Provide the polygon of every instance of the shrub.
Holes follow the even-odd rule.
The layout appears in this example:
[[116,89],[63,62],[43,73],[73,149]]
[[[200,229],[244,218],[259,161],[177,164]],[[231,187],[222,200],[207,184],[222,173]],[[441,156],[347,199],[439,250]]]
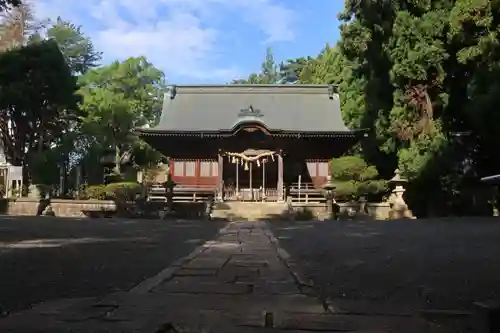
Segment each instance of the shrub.
[[295,220],[300,221],[310,221],[315,219],[316,217],[312,211],[313,210],[307,209],[309,208],[305,208],[300,210],[295,213]]
[[87,187],[82,191],[81,192],[83,193],[83,197],[86,199],[102,200],[106,199],[106,186],[104,185],[92,185]]
[[117,174],[117,173],[113,171],[105,175],[105,184],[106,184],[123,183],[123,178],[121,174]]
[[136,200],[137,196],[142,194],[142,185],[136,182],[120,182],[116,183],[107,184],[105,188],[106,197],[110,199],[116,200],[127,201],[132,201]]
[[376,195],[385,192],[387,189],[387,181],[375,179],[378,177],[378,171],[375,166],[370,166],[361,158],[357,156],[343,156],[345,157],[335,158],[331,160],[332,182],[335,187],[335,192],[337,197],[343,199],[353,199],[357,200],[360,196],[367,195]]

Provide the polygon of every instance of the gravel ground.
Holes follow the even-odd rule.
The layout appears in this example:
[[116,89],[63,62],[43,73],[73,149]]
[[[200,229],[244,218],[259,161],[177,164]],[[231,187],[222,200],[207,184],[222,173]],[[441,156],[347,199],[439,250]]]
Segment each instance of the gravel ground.
[[0,217],[0,313],[16,311],[27,308],[36,303],[54,299],[98,296],[120,290],[128,290],[147,278],[156,274],[177,259],[190,253],[199,245],[214,238],[222,224],[209,221],[177,221],[90,219],[81,219],[38,217]]
[[306,275],[312,279],[317,290],[337,304],[371,304],[373,308],[383,309],[383,305],[388,305],[393,309],[430,309],[463,310],[470,309],[473,302],[500,297],[500,220],[492,218],[452,218],[403,221],[365,221],[291,222],[272,222],[271,226],[281,245],[292,255]]

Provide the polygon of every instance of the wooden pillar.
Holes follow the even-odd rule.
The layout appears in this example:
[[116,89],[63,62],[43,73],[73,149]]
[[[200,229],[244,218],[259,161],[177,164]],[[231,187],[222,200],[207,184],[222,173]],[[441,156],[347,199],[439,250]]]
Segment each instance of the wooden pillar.
[[266,164],[264,160],[262,162],[262,191],[261,198],[262,196],[262,201],[264,201],[266,196],[265,178],[265,166]]
[[284,199],[283,186],[284,188],[283,177],[283,159],[282,152],[280,149],[280,151],[278,154],[278,176],[277,187],[278,197],[278,201],[283,201]]
[[249,163],[249,179],[250,195],[250,200],[254,200],[253,190],[253,186],[252,171],[252,163]]
[[238,199],[239,197],[239,168],[240,164],[239,163],[235,163],[236,171],[236,192],[235,194]]
[[220,151],[219,149],[218,158],[218,200],[222,202],[224,200],[223,187],[224,187],[223,180],[223,157],[221,149]]

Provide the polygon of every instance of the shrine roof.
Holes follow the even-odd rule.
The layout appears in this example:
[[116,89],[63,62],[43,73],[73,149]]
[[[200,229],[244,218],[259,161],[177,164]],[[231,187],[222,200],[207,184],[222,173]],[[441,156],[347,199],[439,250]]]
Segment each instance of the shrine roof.
[[148,135],[178,133],[232,133],[242,124],[249,123],[255,123],[263,126],[272,133],[337,133],[341,135],[355,132],[348,129],[342,120],[339,95],[333,86],[321,85],[282,84],[278,85],[186,85],[170,86],[165,94],[160,122],[156,127],[148,129],[138,129],[139,134]]

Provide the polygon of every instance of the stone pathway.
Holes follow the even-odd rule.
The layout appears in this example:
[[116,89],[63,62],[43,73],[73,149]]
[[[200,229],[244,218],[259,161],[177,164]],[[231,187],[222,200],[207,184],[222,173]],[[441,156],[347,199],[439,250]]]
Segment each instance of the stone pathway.
[[[97,299],[63,300],[40,305],[28,311],[17,313],[0,321],[0,332],[177,332],[262,332],[280,330],[288,332],[430,332],[432,328],[419,319],[411,316],[369,316],[334,312],[327,303],[311,295],[312,286],[298,274],[293,262],[286,252],[280,248],[272,233],[265,222],[233,222],[221,230],[217,239],[206,243],[187,257],[183,258],[157,275],[145,281],[130,291],[113,294]],[[171,324],[176,330],[167,330]],[[164,331],[158,331],[159,327],[164,327]]]

